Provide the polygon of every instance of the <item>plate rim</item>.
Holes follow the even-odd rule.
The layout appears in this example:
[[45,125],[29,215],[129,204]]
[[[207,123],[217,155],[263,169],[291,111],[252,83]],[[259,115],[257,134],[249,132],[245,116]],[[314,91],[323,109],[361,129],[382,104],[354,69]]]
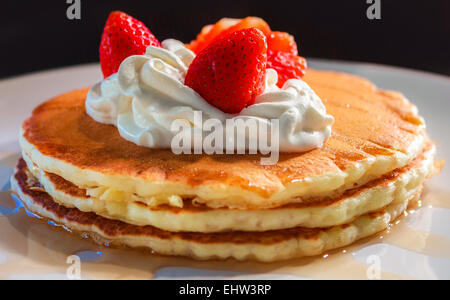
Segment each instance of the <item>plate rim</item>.
[[[424,76],[430,79],[442,81],[445,83],[450,84],[450,75],[435,73],[423,70],[409,68],[391,65],[360,61],[338,60],[323,58],[310,57],[306,59],[311,64],[319,63],[320,64],[335,64],[343,66],[366,67],[379,69],[384,71],[402,73],[414,76]],[[0,78],[0,85],[14,80],[23,79],[29,77],[59,72],[60,71],[72,71],[87,68],[85,69],[96,67],[100,68],[100,64],[97,62],[92,62],[80,64],[63,66],[34,71],[16,75]]]

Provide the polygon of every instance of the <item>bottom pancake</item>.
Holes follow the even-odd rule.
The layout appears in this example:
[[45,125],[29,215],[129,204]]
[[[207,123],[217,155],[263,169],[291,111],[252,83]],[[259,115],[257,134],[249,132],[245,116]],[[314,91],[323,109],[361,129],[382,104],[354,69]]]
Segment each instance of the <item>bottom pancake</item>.
[[50,195],[44,190],[39,182],[28,170],[25,162],[21,159],[11,180],[12,187],[27,208],[32,212],[38,215],[52,220],[75,232],[90,236],[98,243],[135,248],[146,248],[162,255],[185,256],[201,260],[234,258],[238,260],[254,260],[266,262],[270,262],[294,258],[319,255],[327,251],[343,247],[351,244],[358,240],[385,230],[398,217],[407,209],[408,205],[417,201],[421,195],[422,185],[407,192],[399,194],[396,200],[382,210],[359,217],[349,224],[319,229],[295,228],[283,230],[260,232],[189,233],[175,233],[158,229],[151,226],[138,226],[105,218],[95,214],[83,212],[75,208],[67,208],[56,203]]

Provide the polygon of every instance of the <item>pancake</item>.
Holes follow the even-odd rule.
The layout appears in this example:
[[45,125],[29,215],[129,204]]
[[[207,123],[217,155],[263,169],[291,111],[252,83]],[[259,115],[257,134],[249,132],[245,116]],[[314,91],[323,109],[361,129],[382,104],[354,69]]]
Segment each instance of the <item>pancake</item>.
[[421,153],[425,143],[425,124],[417,113],[417,109],[400,94],[376,89],[371,83],[361,78],[339,73],[309,70],[305,80],[322,99],[329,113],[335,117],[332,136],[322,148],[305,153],[281,153],[279,162],[273,166],[260,166],[260,155],[189,155],[177,156],[169,150],[153,149],[138,146],[121,138],[116,127],[97,123],[86,114],[84,105],[88,89],[71,92],[46,102],[35,109],[32,116],[23,124],[20,141],[23,151],[39,169],[61,177],[92,195],[114,202],[136,199],[149,206],[169,205],[183,207],[186,200],[213,208],[225,208],[247,210],[275,208],[294,203],[311,203],[327,197],[337,197],[349,189],[361,186],[408,164]]
[[429,142],[423,153],[416,158],[408,165],[392,172],[361,187],[348,190],[342,196],[335,198],[323,199],[319,202],[290,204],[283,207],[265,210],[250,210],[212,209],[202,205],[196,205],[191,201],[185,201],[183,209],[166,205],[158,207],[151,207],[139,201],[111,201],[88,196],[86,190],[81,189],[57,175],[46,172],[36,167],[25,154],[24,158],[30,171],[39,181],[45,190],[58,204],[71,208],[76,208],[84,212],[92,212],[109,219],[118,220],[134,225],[143,226],[149,225],[164,230],[175,232],[201,232],[205,233],[229,231],[253,231],[257,232],[292,228],[296,227],[317,228],[325,228],[349,223],[359,216],[382,209],[393,202],[399,194],[413,195],[419,191],[425,179],[433,173],[435,147]]
[[346,246],[358,240],[384,230],[399,216],[406,210],[409,204],[416,202],[419,198],[421,190],[414,194],[404,193],[397,195],[396,200],[381,210],[359,217],[352,222],[344,225],[321,229],[295,228],[275,231],[257,232],[197,233],[175,233],[161,230],[151,226],[135,226],[120,221],[107,219],[92,213],[86,213],[74,208],[67,208],[56,203],[48,193],[43,189],[38,180],[31,175],[24,161],[20,159],[15,173],[11,180],[11,186],[23,202],[26,208],[39,216],[50,219],[59,224],[63,225],[67,230],[90,237],[96,242],[110,246],[140,248],[149,249],[159,254],[179,256],[186,256],[201,260],[234,258],[238,260],[256,260],[266,262],[278,261],[298,257],[318,255],[330,250]]

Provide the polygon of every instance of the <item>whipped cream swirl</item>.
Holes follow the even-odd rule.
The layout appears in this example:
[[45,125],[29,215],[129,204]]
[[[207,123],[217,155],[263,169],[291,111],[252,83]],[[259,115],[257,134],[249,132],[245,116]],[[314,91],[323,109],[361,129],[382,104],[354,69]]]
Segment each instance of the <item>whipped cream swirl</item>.
[[[275,119],[279,120],[279,150],[283,152],[302,152],[321,147],[331,134],[331,127],[334,121],[333,117],[327,114],[322,101],[304,81],[295,79],[288,80],[281,90],[277,85],[278,76],[275,70],[267,69],[265,92],[256,98],[255,104],[246,108],[236,115],[227,114],[207,102],[196,92],[183,83],[189,66],[196,55],[186,48],[183,43],[175,40],[165,40],[160,48],[150,46],[144,55],[128,57],[121,65],[117,73],[96,84],[90,89],[86,102],[86,112],[95,120],[101,123],[115,125],[123,138],[138,145],[154,148],[170,148],[172,139],[177,133],[170,130],[174,120],[185,120],[194,125],[194,111],[202,111],[203,123],[212,118],[217,119],[224,123],[228,119],[252,119],[258,122],[263,122],[270,126],[270,120]],[[246,137],[248,146],[249,139],[255,137]]]

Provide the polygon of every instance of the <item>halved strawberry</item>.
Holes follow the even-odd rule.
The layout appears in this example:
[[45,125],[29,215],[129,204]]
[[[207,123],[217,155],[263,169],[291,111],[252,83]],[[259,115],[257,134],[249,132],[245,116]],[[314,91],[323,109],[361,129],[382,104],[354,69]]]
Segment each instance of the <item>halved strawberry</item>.
[[249,28],[256,28],[263,32],[263,34],[267,36],[271,34],[271,30],[269,26],[263,19],[255,17],[249,17],[242,19],[233,19],[225,18],[221,20],[214,25],[209,25],[204,27],[199,35],[196,40],[191,42],[187,47],[191,50],[196,53],[200,53],[204,49],[216,39],[229,34],[236,31]]
[[307,63],[305,58],[295,55],[291,53],[280,51],[275,51],[269,50],[268,55],[267,68],[271,68],[276,70],[278,74],[278,81],[277,85],[282,88],[286,81],[290,79],[301,79],[305,75],[307,68]]
[[105,26],[101,41],[100,50],[100,61],[102,70],[105,78],[117,72],[123,60],[132,55],[141,55],[145,53],[148,46],[152,46],[161,47],[160,43],[145,25],[141,22],[125,13],[119,11],[115,11],[110,14]]
[[256,17],[247,17],[243,19],[240,22],[233,26],[225,30],[222,34],[222,35],[226,35],[235,31],[238,31],[244,29],[251,28],[255,28],[260,30],[266,37],[270,35],[271,31],[270,27],[263,19]]
[[298,49],[297,45],[293,36],[285,32],[272,32],[272,33],[268,35],[267,40],[268,45],[268,49],[274,51],[281,51],[291,53],[294,55],[298,55]]
[[208,25],[203,27],[200,33],[197,38],[187,45],[188,48],[195,53],[199,53],[216,39],[219,35],[227,29],[235,25],[241,21],[240,19],[223,18],[213,25]]
[[207,48],[200,52],[190,66],[185,80],[185,84],[193,89],[197,92],[209,103],[227,113],[238,113],[248,106],[254,104],[255,98],[263,92],[265,88],[265,80],[267,57],[267,44],[265,35],[259,29],[253,28],[249,28],[233,32],[214,41]]

